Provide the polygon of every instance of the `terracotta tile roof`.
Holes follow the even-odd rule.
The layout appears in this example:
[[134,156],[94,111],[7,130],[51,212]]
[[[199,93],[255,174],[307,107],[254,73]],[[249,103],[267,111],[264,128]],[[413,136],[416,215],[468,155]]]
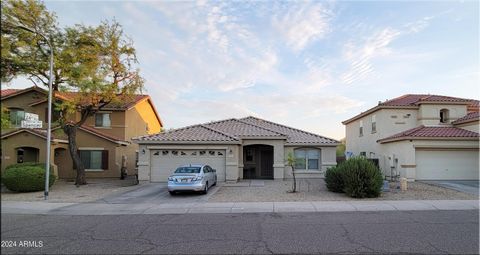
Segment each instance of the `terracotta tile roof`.
[[[4,133],[1,135],[2,139],[19,133],[26,132],[31,133],[35,135],[37,135],[45,139],[47,138],[47,134],[46,129],[35,129],[19,128],[21,129],[17,129]],[[59,140],[62,142],[67,142],[67,136],[62,132],[57,132],[57,129],[52,129],[51,134],[51,139],[54,140]]]
[[203,124],[206,126],[222,132],[227,133],[235,137],[285,137],[285,135],[268,129],[245,122],[235,119],[229,119]]
[[1,91],[1,97],[3,97],[17,92],[21,90],[19,89],[4,89],[2,90]]
[[427,102],[458,103],[465,103],[471,105],[478,105],[479,101],[477,100],[461,98],[445,96],[436,95],[418,94],[407,94],[384,102],[379,104],[381,106],[415,106],[420,104],[423,102]]
[[200,124],[177,129],[170,130],[152,135],[143,136],[131,139],[133,140],[144,141],[178,142],[210,142],[233,143],[237,143],[240,141],[234,137],[217,130],[205,126]]
[[[133,106],[137,103],[144,99],[149,98],[148,95],[137,94],[132,96],[121,99],[117,102],[111,103],[104,107],[107,111],[108,109],[113,110],[123,110],[128,109]],[[1,97],[5,97],[11,95],[15,93],[19,93],[23,91],[27,92],[33,89],[43,92],[46,96],[47,91],[38,87],[31,87],[24,89],[9,89],[1,90]],[[64,100],[72,100],[78,98],[76,97],[81,97],[81,94],[77,92],[66,92],[58,91],[54,93],[56,98]],[[40,103],[46,102],[46,98],[37,101],[31,104],[34,105]]]
[[463,129],[454,127],[442,127],[434,126],[436,127],[428,126],[421,125],[421,126],[401,132],[385,138],[379,140],[376,142],[384,143],[384,142],[400,140],[420,138],[479,138],[479,133],[478,133]]
[[451,123],[453,124],[457,124],[480,120],[480,112],[473,112],[469,113],[463,117],[458,119]]
[[251,116],[245,118],[239,119],[239,120],[253,124],[257,126],[263,127],[273,131],[287,136],[286,144],[336,144],[340,142],[330,138],[325,137],[315,134],[301,130],[293,128],[279,124],[255,117]]
[[335,145],[339,143],[338,141],[300,130],[288,127],[254,117],[249,117],[240,119],[230,119],[190,126],[172,130],[157,134],[139,137],[131,139],[141,143],[142,141],[153,142],[187,142],[191,143],[198,142],[226,142],[239,144],[242,137],[249,137],[286,139],[286,144],[299,145]]
[[467,111],[469,112],[480,111],[479,107],[480,101],[478,100],[453,97],[437,95],[419,94],[407,94],[396,98],[384,101],[385,102],[379,102],[378,105],[352,117],[342,122],[342,124],[346,125],[351,122],[368,115],[381,109],[388,108],[408,108],[417,109],[421,103],[433,103],[446,104],[450,103],[455,104],[462,104],[467,105]]

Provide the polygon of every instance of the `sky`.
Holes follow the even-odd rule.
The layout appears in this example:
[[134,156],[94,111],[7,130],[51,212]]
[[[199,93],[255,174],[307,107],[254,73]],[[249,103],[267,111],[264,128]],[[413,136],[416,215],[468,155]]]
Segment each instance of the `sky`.
[[[45,1],[47,8],[56,13],[61,26],[70,26],[76,24],[97,25],[103,20],[115,19],[123,25],[124,31],[134,42],[142,75],[146,79],[145,90],[152,98],[166,129],[230,118],[239,118],[251,115],[339,140],[345,136],[345,129],[341,122],[375,106],[379,102],[406,94],[423,93],[480,99],[479,44],[479,1],[240,1]],[[11,87],[27,87],[33,85],[25,79],[18,79],[12,82]]]

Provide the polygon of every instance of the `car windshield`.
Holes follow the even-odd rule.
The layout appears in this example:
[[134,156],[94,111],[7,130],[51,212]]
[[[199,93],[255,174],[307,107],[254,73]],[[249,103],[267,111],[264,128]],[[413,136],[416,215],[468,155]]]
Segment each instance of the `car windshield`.
[[176,169],[175,173],[200,173],[200,167],[181,167]]

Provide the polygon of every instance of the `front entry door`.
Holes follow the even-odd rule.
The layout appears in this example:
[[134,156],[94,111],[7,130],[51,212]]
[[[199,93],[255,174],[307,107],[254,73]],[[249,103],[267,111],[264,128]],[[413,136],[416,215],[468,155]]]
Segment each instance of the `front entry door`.
[[261,153],[261,178],[273,178],[273,150],[262,150]]

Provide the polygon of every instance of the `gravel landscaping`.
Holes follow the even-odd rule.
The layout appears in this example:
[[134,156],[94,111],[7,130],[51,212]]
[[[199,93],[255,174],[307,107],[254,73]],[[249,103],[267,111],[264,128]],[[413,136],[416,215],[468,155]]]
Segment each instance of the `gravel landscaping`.
[[[264,186],[252,185],[248,187],[248,181],[244,181],[246,185],[237,185],[229,186],[228,184],[223,186],[210,198],[208,202],[284,202],[307,201],[328,201],[351,200],[358,200],[360,199],[351,198],[342,193],[334,193],[327,190],[325,183],[323,179],[313,179],[309,180],[297,180],[297,193],[288,193],[292,188],[292,181],[282,181],[264,180]],[[390,192],[383,192],[381,196],[377,198],[366,198],[361,200],[475,200],[479,198],[478,196],[449,189],[419,182],[409,182],[407,191],[403,192],[395,188],[395,184],[391,183],[392,188]]]
[[[134,180],[104,179],[87,179],[88,184],[77,187],[75,186],[73,181],[71,182],[63,180],[57,180],[55,184],[50,189],[48,201],[61,203],[64,202],[78,203],[95,201],[111,194],[128,191],[137,187],[134,183]],[[44,201],[44,191],[20,193],[10,191],[2,185],[1,196],[1,201]]]

